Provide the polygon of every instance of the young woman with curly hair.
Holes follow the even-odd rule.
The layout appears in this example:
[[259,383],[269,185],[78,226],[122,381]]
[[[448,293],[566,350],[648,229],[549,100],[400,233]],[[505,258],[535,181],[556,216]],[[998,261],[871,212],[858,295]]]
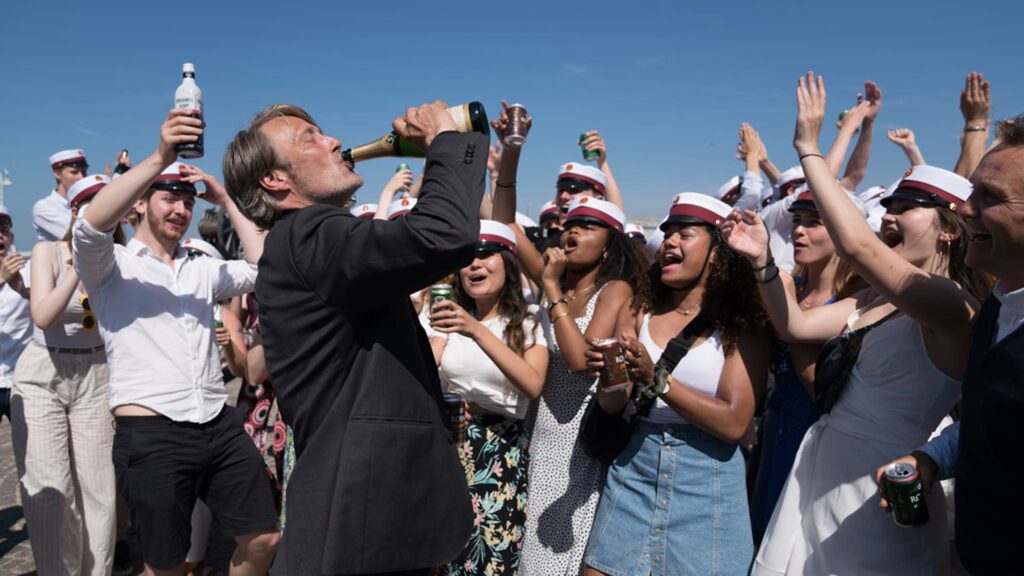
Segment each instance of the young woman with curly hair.
[[[746,574],[754,554],[747,505],[744,458],[737,444],[751,422],[758,398],[762,395],[768,370],[770,346],[763,313],[755,292],[749,263],[722,242],[716,226],[731,212],[727,204],[702,194],[684,193],[677,196],[662,229],[666,233],[651,274],[654,297],[622,340],[632,382],[652,387],[659,397],[646,415],[642,415],[627,446],[611,465],[592,529],[586,555],[587,574]],[[670,374],[657,371],[654,366],[671,340],[699,316],[709,322]],[[598,398],[605,412],[617,414],[626,406],[627,391],[610,392],[600,388]]]
[[472,499],[476,521],[465,550],[440,570],[443,575],[484,574],[515,574],[518,569],[526,516],[528,456],[528,436],[523,422],[531,399],[538,397],[544,384],[549,354],[538,317],[538,306],[526,304],[521,285],[514,232],[507,226],[485,219],[481,224],[476,256],[469,266],[460,269],[453,280],[454,300],[435,303],[431,312],[431,343],[446,392],[459,394],[468,404],[470,417],[465,440],[458,448]]

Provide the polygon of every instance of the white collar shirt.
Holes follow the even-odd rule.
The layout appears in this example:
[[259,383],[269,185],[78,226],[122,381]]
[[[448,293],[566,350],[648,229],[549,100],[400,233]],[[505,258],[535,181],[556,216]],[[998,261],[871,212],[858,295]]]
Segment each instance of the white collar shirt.
[[70,225],[71,215],[66,198],[62,196],[54,189],[49,195],[36,202],[33,208],[33,226],[37,234],[38,241],[57,241],[63,239]]
[[1024,324],[1024,288],[1006,293],[1000,281],[993,289],[993,295],[999,300],[1001,304],[997,321],[997,331],[993,345],[998,343]]
[[[17,360],[31,337],[33,330],[33,324],[30,313],[30,302],[5,282],[0,288],[0,388],[11,388],[13,381],[13,375]],[[29,286],[29,274],[27,265],[22,269],[21,274],[26,286]]]
[[258,269],[245,261],[221,261],[198,255],[189,255],[180,245],[175,253],[173,269],[141,242],[134,239],[125,246],[115,245],[112,234],[98,231],[83,218],[76,221],[73,238],[75,267],[88,294],[91,307],[98,319],[110,367],[109,402],[111,409],[121,405],[133,404],[145,407],[178,422],[204,423],[213,419],[222,409],[227,396],[215,341],[213,309],[215,302],[252,292]]

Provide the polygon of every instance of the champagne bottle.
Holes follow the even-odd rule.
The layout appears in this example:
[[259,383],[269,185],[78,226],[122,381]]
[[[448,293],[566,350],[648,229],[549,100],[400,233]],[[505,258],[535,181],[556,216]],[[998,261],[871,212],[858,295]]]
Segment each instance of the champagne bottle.
[[[362,145],[342,151],[343,159],[354,162],[358,162],[381,157],[424,157],[426,153],[393,130],[382,137]],[[479,102],[472,102],[448,108],[448,112],[454,121],[458,131],[463,133],[476,132],[488,134],[490,129],[484,106]]]
[[[203,118],[202,112],[203,106],[202,93],[195,81],[195,69],[193,63],[184,63],[182,69],[183,79],[175,93],[175,108],[194,109],[200,112],[192,116],[201,119]],[[174,148],[181,158],[201,158],[204,154],[204,136],[200,134],[198,140],[193,142],[178,144]]]

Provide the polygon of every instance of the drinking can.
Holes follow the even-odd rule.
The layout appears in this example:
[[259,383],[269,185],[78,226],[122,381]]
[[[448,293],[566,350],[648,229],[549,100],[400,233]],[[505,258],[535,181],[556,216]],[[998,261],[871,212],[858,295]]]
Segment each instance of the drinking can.
[[885,471],[886,493],[894,519],[896,524],[903,527],[919,527],[930,521],[922,483],[919,473],[914,466],[908,463],[898,462],[888,466]]
[[604,365],[600,372],[599,383],[602,389],[609,392],[622,390],[627,387],[629,382],[624,350],[616,338],[609,338],[598,341],[594,346],[602,353]]

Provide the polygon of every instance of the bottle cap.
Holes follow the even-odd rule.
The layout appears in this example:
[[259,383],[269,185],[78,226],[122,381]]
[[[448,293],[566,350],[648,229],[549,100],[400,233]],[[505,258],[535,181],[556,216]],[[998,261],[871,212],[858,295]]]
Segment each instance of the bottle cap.
[[195,68],[193,63],[184,63],[182,67],[183,74],[184,73],[195,73]]

